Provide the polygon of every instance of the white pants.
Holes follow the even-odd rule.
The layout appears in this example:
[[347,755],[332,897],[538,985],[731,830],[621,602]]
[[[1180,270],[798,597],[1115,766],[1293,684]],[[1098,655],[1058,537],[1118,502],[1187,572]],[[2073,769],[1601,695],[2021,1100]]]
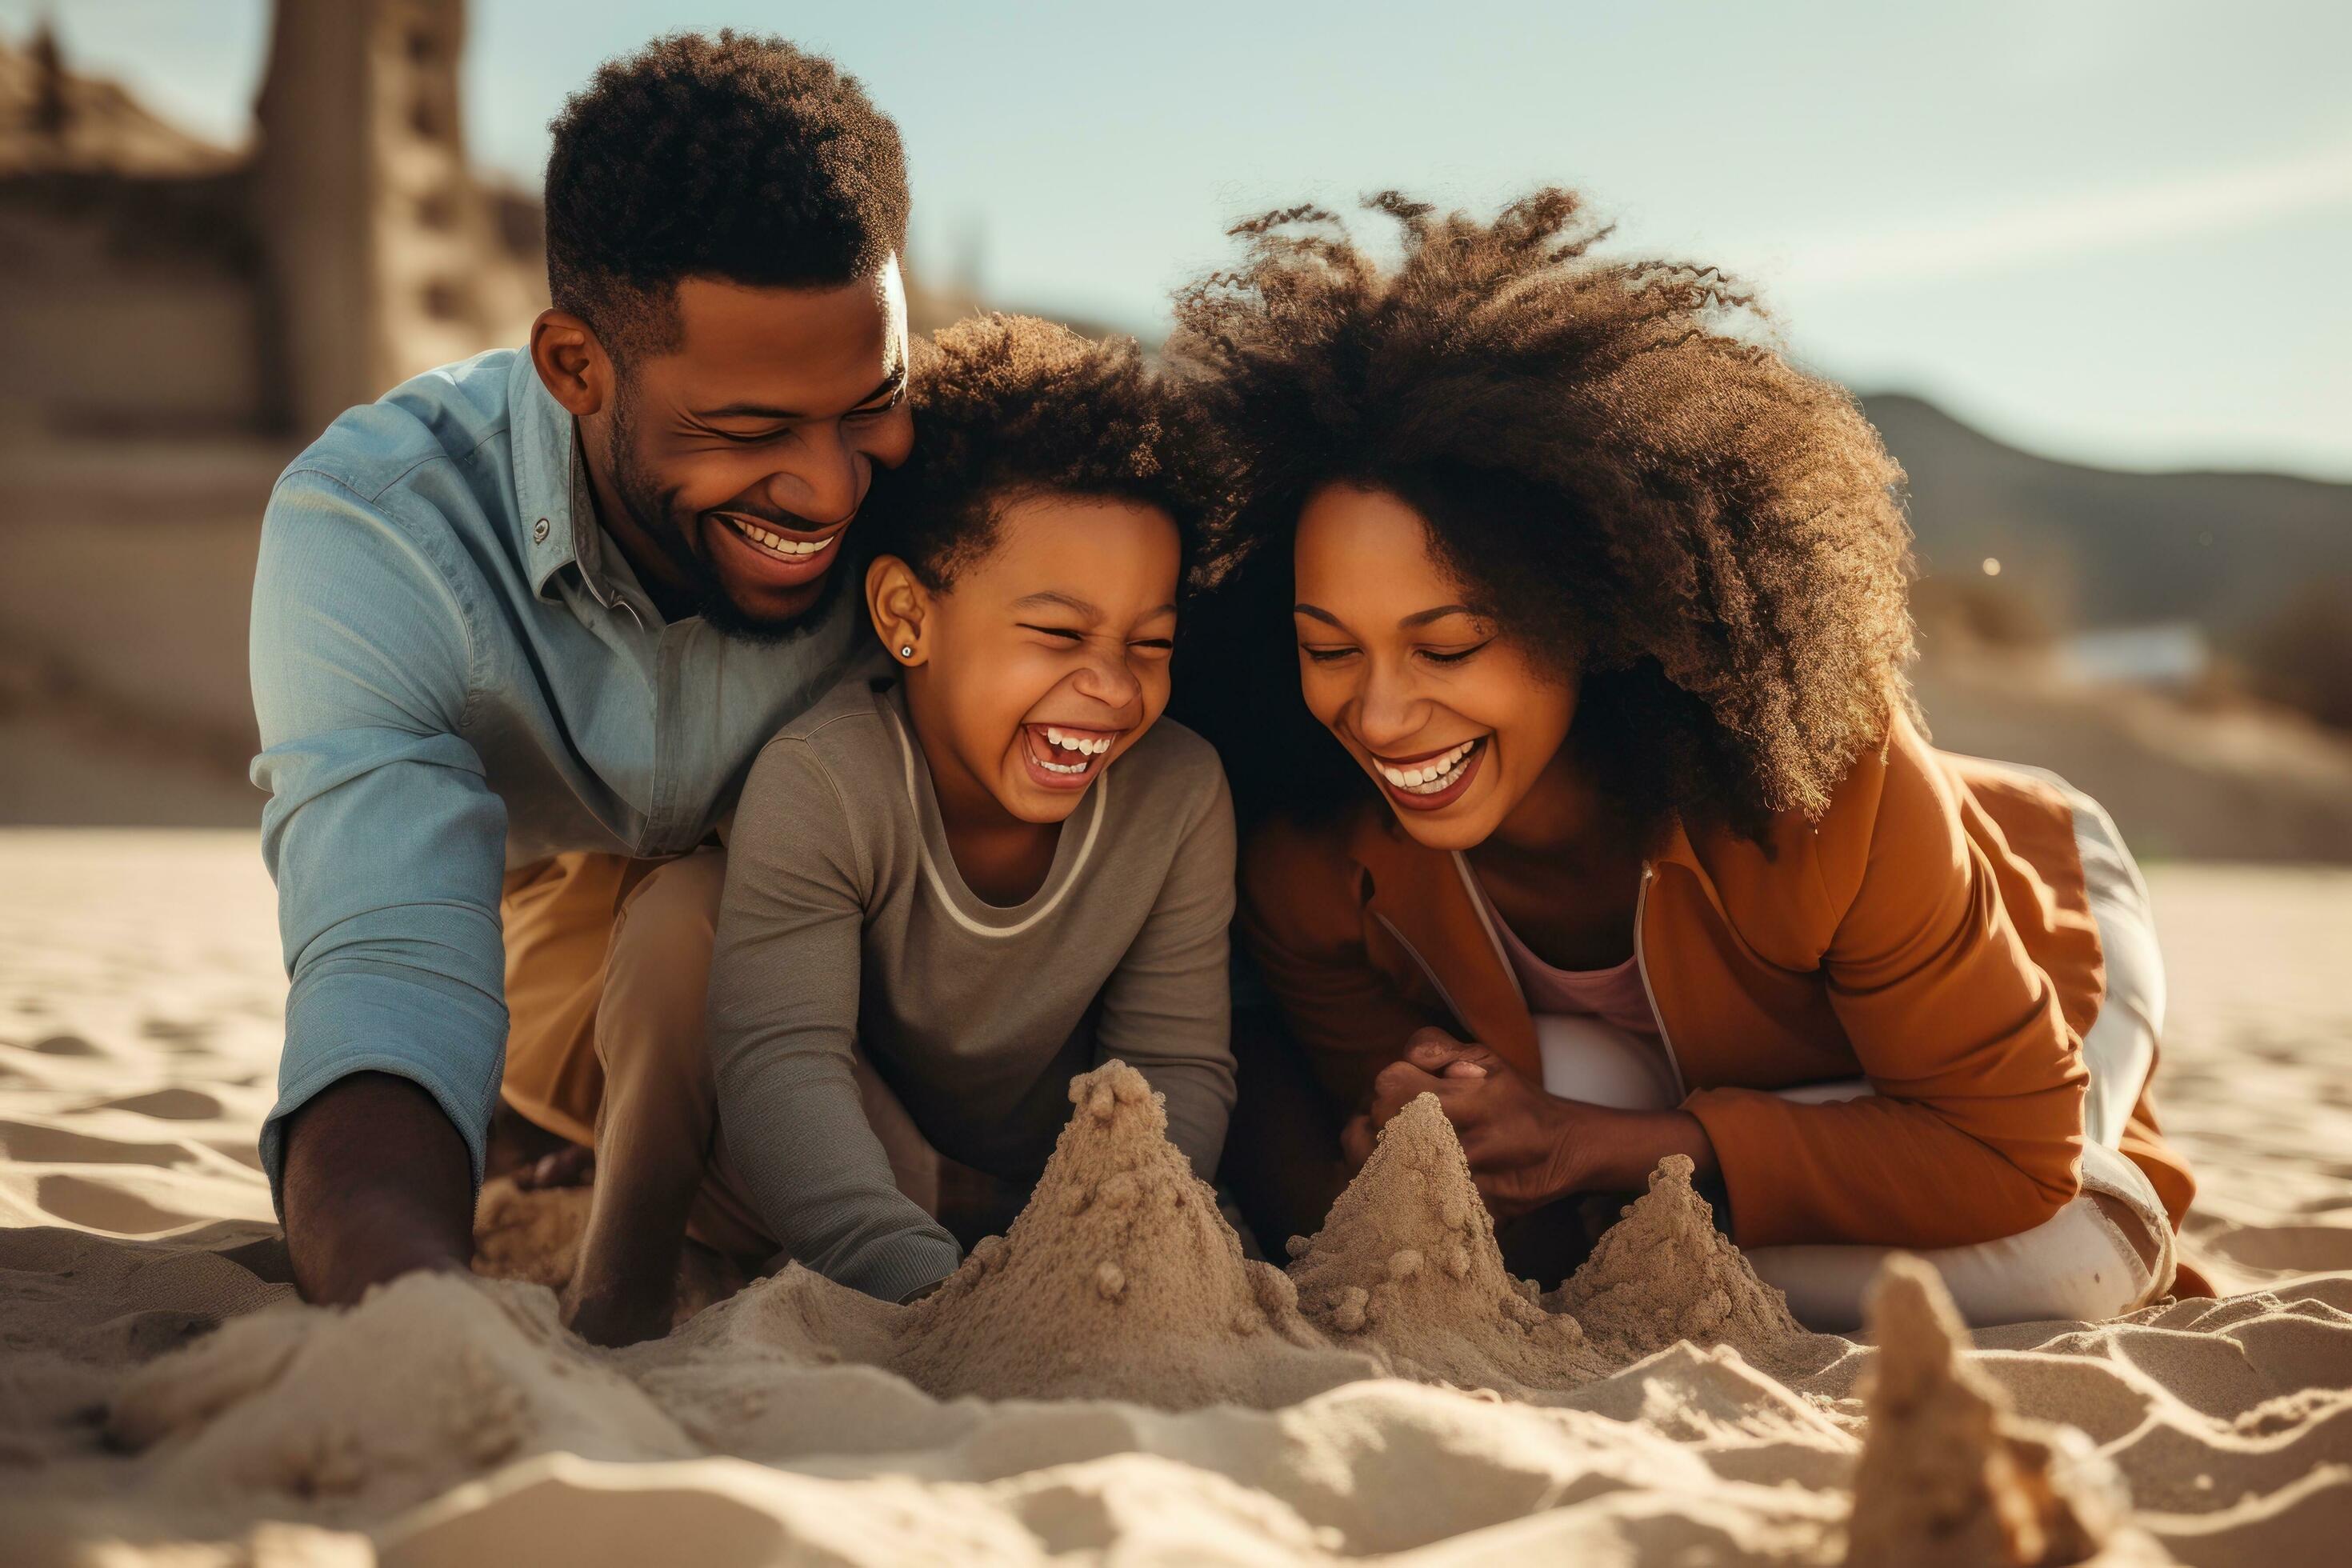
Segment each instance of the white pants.
[[[1974,1245],[1917,1252],[1940,1273],[1967,1322],[1978,1326],[2053,1319],[2096,1321],[2152,1302],[2171,1288],[2176,1266],[2174,1232],[2150,1182],[2116,1147],[2153,1065],[2166,1008],[2165,979],[2145,884],[2106,812],[2053,775],[2041,773],[2070,798],[2089,899],[2104,948],[2107,985],[2100,1013],[2082,1042],[2088,1075],[2082,1192],[2052,1217],[2024,1233]],[[1627,1109],[1655,1109],[1673,1104],[1672,1083],[1656,1042],[1586,1017],[1547,1016],[1537,1019],[1546,1089],[1556,1095]],[[1810,1329],[1838,1333],[1860,1327],[1864,1290],[1893,1247],[1856,1245],[1801,1245],[1752,1248],[1747,1255],[1761,1279],[1786,1292],[1793,1314]],[[1785,1099],[1816,1104],[1859,1098],[1874,1092],[1865,1079],[1805,1085],[1780,1092]]]

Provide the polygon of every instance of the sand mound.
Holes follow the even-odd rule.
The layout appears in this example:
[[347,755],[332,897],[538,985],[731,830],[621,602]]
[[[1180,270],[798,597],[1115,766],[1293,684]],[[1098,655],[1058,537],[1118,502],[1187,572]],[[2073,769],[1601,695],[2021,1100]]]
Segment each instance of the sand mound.
[[[511,1178],[501,1176],[485,1183],[478,1201],[474,1228],[473,1272],[485,1278],[522,1281],[561,1290],[572,1278],[593,1199],[593,1184],[532,1190],[520,1189]],[[672,1320],[673,1329],[743,1288],[742,1275],[709,1248],[688,1239],[681,1254]]]
[[1613,1361],[1629,1363],[1686,1340],[1696,1345],[1732,1344],[1749,1361],[1772,1369],[1799,1362],[1816,1339],[1795,1322],[1782,1292],[1762,1282],[1735,1246],[1714,1225],[1712,1208],[1692,1187],[1693,1163],[1684,1155],[1669,1155],[1650,1176],[1647,1193],[1622,1211],[1622,1218],[1603,1235],[1586,1261],[1545,1303],[1554,1310],[1574,1315],[1592,1344]]
[[1072,1080],[1073,1115],[1027,1205],[1003,1238],[986,1238],[936,1293],[909,1309],[896,1331],[892,1368],[936,1396],[1121,1397],[1175,1410],[1223,1402],[1263,1406],[1287,1404],[1367,1371],[1359,1358],[1330,1351],[1299,1316],[1291,1282],[1277,1268],[1247,1260],[1208,1188],[1167,1139],[1163,1102],[1136,1069],[1116,1060]]
[[542,1289],[421,1273],[398,1279],[347,1310],[278,1307],[229,1323],[210,1338],[132,1373],[117,1393],[107,1421],[110,1440],[127,1450],[154,1449],[156,1485],[189,1494],[274,1493],[329,1508],[342,1503],[373,1513],[423,1500],[492,1467],[551,1448],[611,1459],[684,1458],[698,1450],[646,1394],[557,1326],[553,1298]]
[[1868,1319],[1880,1348],[1864,1393],[1870,1423],[1856,1473],[1846,1562],[1855,1568],[1996,1564],[2054,1566],[2080,1563],[2096,1557],[2129,1511],[2121,1480],[2082,1432],[2016,1417],[2000,1388],[1969,1368],[1959,1353],[1968,1342],[1948,1296],[1935,1271],[1918,1259],[1899,1256],[1889,1259],[1873,1289]]
[[1486,1209],[1454,1132],[1434,1095],[1418,1096],[1381,1130],[1374,1152],[1335,1205],[1314,1238],[1293,1238],[1290,1273],[1307,1320],[1337,1339],[1378,1347],[1403,1374],[1509,1392],[1569,1388],[1608,1370],[1572,1316],[1548,1312],[1537,1304],[1535,1286],[1507,1274]]

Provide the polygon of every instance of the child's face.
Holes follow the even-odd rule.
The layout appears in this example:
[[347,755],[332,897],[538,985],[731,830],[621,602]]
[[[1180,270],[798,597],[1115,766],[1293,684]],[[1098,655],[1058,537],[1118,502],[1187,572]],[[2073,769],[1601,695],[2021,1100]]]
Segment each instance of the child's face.
[[995,542],[984,557],[962,566],[948,592],[929,595],[920,665],[909,672],[908,694],[941,795],[984,793],[1014,819],[1041,825],[1066,820],[1094,781],[1160,718],[1169,700],[1180,548],[1175,523],[1157,508],[1129,501],[1050,495],[1013,500],[1001,508]]

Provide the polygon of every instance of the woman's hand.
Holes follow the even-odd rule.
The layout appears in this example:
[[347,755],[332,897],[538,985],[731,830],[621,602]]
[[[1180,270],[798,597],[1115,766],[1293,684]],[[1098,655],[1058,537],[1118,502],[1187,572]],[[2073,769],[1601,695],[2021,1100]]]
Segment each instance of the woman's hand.
[[1343,1129],[1342,1147],[1351,1165],[1360,1166],[1371,1152],[1378,1129],[1422,1092],[1433,1093],[1454,1127],[1482,1195],[1496,1219],[1507,1220],[1577,1192],[1640,1190],[1657,1161],[1675,1152],[1689,1154],[1701,1177],[1716,1171],[1713,1148],[1696,1118],[1685,1111],[1621,1111],[1549,1095],[1487,1047],[1456,1040],[1442,1030],[1428,1027],[1412,1037],[1405,1054],[1376,1077],[1366,1110]]

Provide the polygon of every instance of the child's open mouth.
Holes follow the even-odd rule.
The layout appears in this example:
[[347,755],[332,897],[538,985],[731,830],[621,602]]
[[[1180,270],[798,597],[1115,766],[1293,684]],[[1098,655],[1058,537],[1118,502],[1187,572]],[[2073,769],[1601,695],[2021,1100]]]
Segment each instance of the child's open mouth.
[[1060,790],[1083,789],[1100,770],[1111,748],[1123,731],[1030,723],[1024,725],[1023,753],[1033,779],[1045,787]]

